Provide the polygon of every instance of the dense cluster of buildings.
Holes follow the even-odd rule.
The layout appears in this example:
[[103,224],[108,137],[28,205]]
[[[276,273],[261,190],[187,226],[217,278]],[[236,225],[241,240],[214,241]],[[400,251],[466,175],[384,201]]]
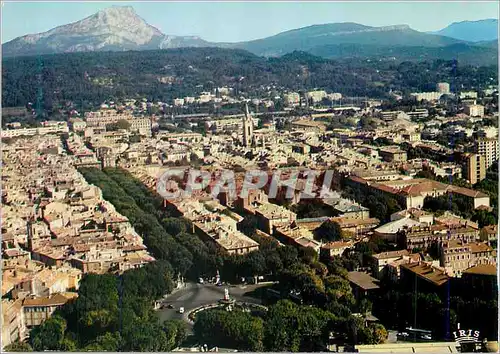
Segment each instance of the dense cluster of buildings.
[[[177,166],[183,177],[169,181],[168,189],[184,191],[190,170],[199,169],[212,174],[225,169],[236,173],[235,191],[241,191],[246,171],[282,171],[273,196],[268,185],[244,195],[222,188],[215,198],[210,193],[216,188],[212,180],[204,190],[164,200],[165,205],[190,222],[191,232],[229,254],[244,255],[259,249],[259,243],[240,230],[240,222],[250,215],[255,219],[258,235],[332,256],[340,256],[375,236],[395,246],[396,250],[372,255],[368,272],[359,270],[348,277],[359,295],[378,289],[377,281],[407,282],[418,279],[428,286],[440,287],[451,279],[460,279],[471,284],[482,284],[482,277],[490,278],[496,263],[497,226],[492,224],[481,228],[477,223],[449,213],[436,215],[423,209],[426,198],[444,196],[461,199],[471,210],[489,212],[492,208],[489,195],[472,187],[466,188],[416,175],[423,170],[437,177],[463,178],[472,185],[486,178],[488,168],[498,162],[498,129],[476,124],[485,118],[484,107],[473,103],[455,117],[444,116],[439,107],[431,118],[428,108],[404,112],[399,110],[383,111],[377,102],[365,102],[362,107],[340,107],[303,116],[262,121],[246,107],[241,117],[198,117],[197,132],[184,129],[159,130],[158,116],[134,113],[115,104],[106,104],[99,110],[65,122],[49,123],[39,128],[15,127],[2,131],[2,138],[12,138],[8,144],[3,144],[2,203],[2,309],[4,345],[25,337],[28,330],[40,323],[73,297],[83,273],[119,273],[154,261],[137,233],[125,217],[116,212],[112,204],[103,199],[100,189],[87,183],[77,171],[78,167],[120,167],[128,170],[148,187],[157,191],[159,176]],[[395,199],[401,210],[392,214],[388,223],[373,217],[368,207],[342,191],[342,184],[366,194]],[[313,91],[303,94],[291,92],[282,95],[287,106],[341,100],[342,94]],[[229,100],[232,91],[219,87],[215,93],[206,92],[197,97],[176,98],[172,103],[179,107],[198,102]],[[336,115],[350,112],[346,120],[358,127],[366,116],[373,120],[373,128],[333,128],[328,124]],[[307,189],[305,170],[313,170],[320,174],[334,169],[334,176],[326,185],[314,184],[312,190]],[[301,217],[294,207],[307,202],[308,193],[314,195],[315,207],[324,211],[324,217]],[[448,83],[438,83],[435,92],[415,93],[416,100],[437,101],[451,92]],[[332,221],[340,227],[341,238],[328,243],[317,237],[318,230]],[[460,148],[444,146],[436,140],[442,133],[466,141]],[[318,197],[323,187],[329,190],[325,197]],[[147,101],[138,105],[147,111]],[[429,256],[431,248],[435,248],[433,257]]]
[[26,337],[29,330],[47,318],[60,306],[75,297],[82,275],[88,273],[120,273],[129,269],[138,267],[155,260],[149,254],[140,237],[125,217],[117,213],[113,205],[103,199],[99,188],[88,184],[76,168],[80,158],[76,144],[68,144],[76,153],[70,154],[64,147],[60,136],[51,134],[18,139],[2,146],[2,311],[3,346]]

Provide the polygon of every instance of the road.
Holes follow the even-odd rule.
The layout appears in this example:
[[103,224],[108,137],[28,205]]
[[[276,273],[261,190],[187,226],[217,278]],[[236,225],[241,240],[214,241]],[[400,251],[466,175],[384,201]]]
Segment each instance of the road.
[[[242,286],[243,285],[236,285],[218,286],[211,284],[201,284],[187,283],[185,288],[179,290],[171,294],[164,300],[164,304],[171,304],[176,308],[172,309],[165,308],[158,311],[159,316],[161,321],[173,319],[180,319],[187,320],[187,316],[190,311],[201,306],[215,303],[224,297],[224,289],[229,288],[229,296],[237,301],[241,301],[260,304],[260,299],[247,296],[244,294],[263,286],[269,285],[268,283]],[[179,307],[184,307],[186,313],[182,314],[178,313]]]

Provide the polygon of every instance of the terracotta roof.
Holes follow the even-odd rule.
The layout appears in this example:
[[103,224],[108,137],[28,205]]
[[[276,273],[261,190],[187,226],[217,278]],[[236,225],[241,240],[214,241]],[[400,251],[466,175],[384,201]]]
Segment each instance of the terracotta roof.
[[490,252],[493,251],[493,248],[485,243],[477,242],[473,243],[470,243],[469,246],[472,253],[486,252]]
[[453,193],[460,194],[468,197],[475,198],[481,198],[488,197],[488,195],[480,191],[478,191],[471,189],[456,186],[450,185],[447,189]]
[[496,276],[497,274],[497,268],[496,266],[492,264],[487,264],[489,265],[478,265],[467,269],[462,272],[465,274],[470,274],[487,275],[491,275]]
[[411,185],[403,188],[402,191],[403,192],[409,195],[413,196],[417,196],[422,194],[423,193],[430,192],[434,190],[438,190],[445,191],[447,186],[443,184],[438,182],[432,181],[425,181],[420,183]]
[[135,251],[146,250],[147,248],[145,246],[141,245],[127,245],[122,248],[123,251]]
[[411,263],[407,264],[402,264],[401,267],[407,269],[411,272],[428,281],[438,286],[445,284],[449,279],[449,278],[444,271],[435,268],[427,264],[423,263]]
[[334,242],[330,242],[325,244],[320,248],[327,249],[340,249],[345,247],[349,247],[353,246],[353,242],[351,241],[336,241]]
[[63,305],[71,299],[77,297],[77,293],[58,293],[48,297],[39,297],[31,299],[25,299],[23,303],[23,307],[46,306],[56,306]]
[[407,250],[399,250],[395,251],[385,252],[381,253],[372,255],[373,258],[380,259],[396,258],[409,255],[409,251]]
[[3,251],[5,256],[11,258],[9,257],[14,257],[18,256],[25,255],[28,253],[19,249],[7,249]]
[[498,226],[496,225],[487,225],[489,226],[485,226],[482,230],[489,234],[497,234],[498,232]]

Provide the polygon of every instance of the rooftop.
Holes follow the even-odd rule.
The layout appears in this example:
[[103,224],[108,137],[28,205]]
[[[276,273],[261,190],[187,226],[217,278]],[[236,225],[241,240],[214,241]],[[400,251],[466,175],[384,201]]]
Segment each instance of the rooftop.
[[400,257],[409,255],[409,251],[407,250],[398,250],[396,251],[385,252],[381,253],[372,255],[373,258],[380,259],[398,258]]
[[445,284],[449,279],[449,278],[444,271],[435,268],[425,263],[418,262],[420,263],[414,263],[404,264],[400,267],[407,269],[411,272],[424,279],[438,286]]
[[411,219],[407,217],[401,219],[390,222],[383,225],[382,225],[374,230],[375,232],[383,234],[394,234],[406,227],[410,227],[419,226],[421,225],[421,223],[412,219]]
[[364,290],[370,290],[377,289],[381,288],[375,283],[379,281],[368,274],[363,272],[351,271],[353,272],[348,272],[348,280]]
[[484,275],[496,276],[497,274],[497,269],[496,265],[491,264],[483,265],[485,264],[481,265],[478,265],[467,269],[463,271],[463,274],[467,274]]
[[24,300],[23,307],[47,306],[56,306],[63,305],[70,300],[77,297],[77,293],[66,292],[68,293],[58,293],[48,297],[39,297],[30,299],[30,298]]

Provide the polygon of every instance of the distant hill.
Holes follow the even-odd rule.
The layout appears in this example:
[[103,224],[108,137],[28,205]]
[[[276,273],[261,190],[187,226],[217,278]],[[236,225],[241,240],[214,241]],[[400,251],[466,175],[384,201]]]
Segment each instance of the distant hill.
[[387,59],[403,61],[438,60],[436,59],[451,60],[455,59],[463,63],[479,66],[486,65],[496,65],[498,62],[498,47],[496,42],[482,42],[474,45],[465,43],[461,43],[440,47],[406,46],[370,45],[350,44],[328,45],[320,46],[309,49],[309,53],[322,57],[334,59],[347,59],[349,58],[382,60]]
[[[82,20],[55,28],[46,32],[19,37],[2,45],[2,53],[4,57],[26,56],[60,53],[116,51],[132,51],[196,47],[214,47],[246,50],[258,56],[277,57],[295,51],[309,52],[315,55],[327,58],[354,58],[379,59],[394,58],[398,60],[458,59],[462,62],[477,65],[488,65],[497,62],[496,44],[491,42],[494,30],[496,36],[496,20],[488,20],[453,24],[436,34],[419,32],[405,25],[374,27],[349,22],[314,25],[284,32],[265,38],[251,41],[235,43],[212,43],[198,37],[166,35],[137,15],[131,6],[112,6]],[[483,42],[472,42],[459,38],[452,38],[453,35],[460,37],[460,33],[471,35],[475,33],[473,40]]]
[[21,107],[36,101],[47,112],[57,112],[62,107],[70,105],[91,109],[105,100],[119,101],[131,97],[168,102],[175,98],[197,95],[204,91],[211,91],[216,87],[229,86],[245,97],[270,97],[269,87],[277,87],[273,97],[283,90],[325,89],[331,92],[339,92],[346,96],[387,97],[388,91],[414,92],[434,89],[436,81],[450,82],[453,90],[457,86],[464,90],[496,83],[498,72],[496,67],[473,67],[452,60],[424,61],[368,61],[364,59],[334,60],[318,57],[306,52],[295,51],[280,57],[264,58],[244,50],[215,48],[179,48],[166,50],[115,52],[87,52],[7,58],[2,61],[2,107]]
[[493,48],[497,50],[498,50],[498,39],[494,39],[496,40],[489,41],[485,41],[475,42],[474,45],[477,46],[482,47]]
[[485,20],[456,22],[438,31],[431,33],[449,37],[465,41],[476,42],[498,40],[498,19],[483,19]]
[[[431,34],[424,33],[413,30],[408,25],[402,25],[379,27],[371,27],[353,23],[335,23],[333,24],[316,25],[284,32],[267,38],[246,42],[236,44],[235,47],[245,49],[258,55],[269,56],[278,56],[295,50],[308,51],[313,48],[317,51],[323,46],[328,47],[335,45],[349,44],[352,45],[367,45],[384,47],[391,46],[405,46],[440,47],[460,43],[463,41],[447,37]],[[326,48],[321,51],[328,55]]]

